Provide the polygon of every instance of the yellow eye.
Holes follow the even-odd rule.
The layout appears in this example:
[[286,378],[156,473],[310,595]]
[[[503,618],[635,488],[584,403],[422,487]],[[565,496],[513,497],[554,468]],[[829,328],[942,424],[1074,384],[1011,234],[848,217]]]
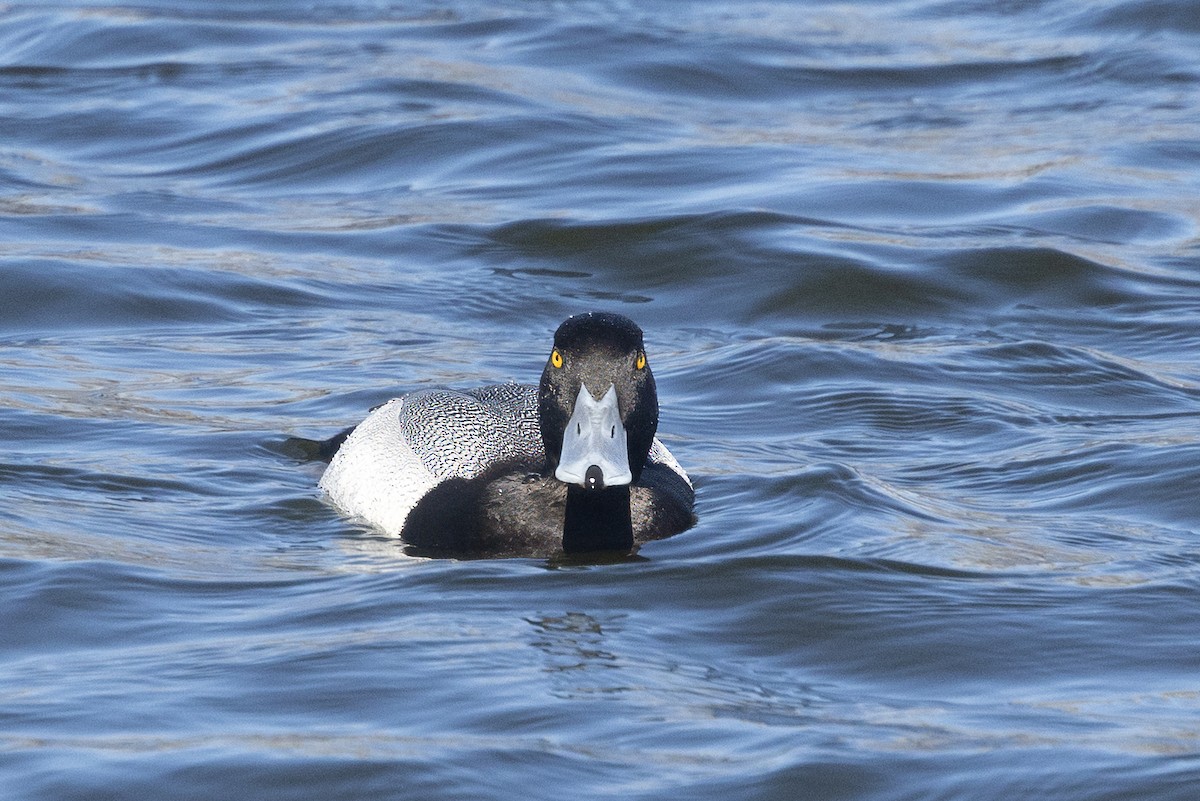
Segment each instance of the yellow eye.
[[552,365],[556,368],[561,368],[563,365],[563,358],[560,352],[556,348],[552,350],[552,352],[550,360]]
[[640,370],[644,369],[647,363],[646,357],[644,352],[639,352],[636,360],[635,365],[636,369]]

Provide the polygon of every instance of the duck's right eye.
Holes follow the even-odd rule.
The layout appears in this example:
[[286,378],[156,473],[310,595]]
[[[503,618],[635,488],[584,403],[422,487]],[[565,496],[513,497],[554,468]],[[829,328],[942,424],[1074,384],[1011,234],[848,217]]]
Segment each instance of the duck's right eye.
[[551,364],[556,368],[562,368],[564,362],[561,354],[556,348],[552,350],[551,359]]

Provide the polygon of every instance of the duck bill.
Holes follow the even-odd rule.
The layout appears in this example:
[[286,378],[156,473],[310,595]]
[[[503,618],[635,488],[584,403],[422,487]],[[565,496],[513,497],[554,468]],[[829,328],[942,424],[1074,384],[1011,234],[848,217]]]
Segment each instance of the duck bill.
[[592,490],[598,490],[610,486],[629,485],[632,480],[627,447],[627,435],[621,419],[615,388],[612,384],[599,401],[595,400],[586,385],[582,385],[564,433],[563,442],[555,477],[564,483],[573,484]]

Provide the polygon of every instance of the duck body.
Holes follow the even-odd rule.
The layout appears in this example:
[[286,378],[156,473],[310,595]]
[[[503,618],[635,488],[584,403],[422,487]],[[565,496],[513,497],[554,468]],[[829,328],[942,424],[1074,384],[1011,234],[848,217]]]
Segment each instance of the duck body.
[[642,349],[641,332],[627,317],[592,313],[569,318],[560,328],[539,384],[495,384],[468,390],[433,389],[414,392],[379,406],[338,444],[319,486],[335,505],[423,551],[484,554],[543,555],[558,552],[631,551],[640,543],[677,534],[694,524],[694,491],[685,471],[655,435],[658,413],[656,389]]

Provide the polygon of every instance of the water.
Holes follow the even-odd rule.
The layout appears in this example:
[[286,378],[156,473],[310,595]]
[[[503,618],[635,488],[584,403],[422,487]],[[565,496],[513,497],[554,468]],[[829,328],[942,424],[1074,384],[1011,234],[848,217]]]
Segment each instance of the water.
[[[127,798],[1194,799],[1200,774],[1200,90],[1200,11],[1188,0],[819,3],[167,2],[12,4],[0,11],[0,682],[0,795],[24,799]],[[662,434],[697,483],[699,526],[616,564],[422,560],[326,507],[315,488],[320,471],[283,447],[287,436],[327,437],[391,396],[416,387],[535,379],[558,321],[588,307],[623,311],[643,325],[663,404]]]

